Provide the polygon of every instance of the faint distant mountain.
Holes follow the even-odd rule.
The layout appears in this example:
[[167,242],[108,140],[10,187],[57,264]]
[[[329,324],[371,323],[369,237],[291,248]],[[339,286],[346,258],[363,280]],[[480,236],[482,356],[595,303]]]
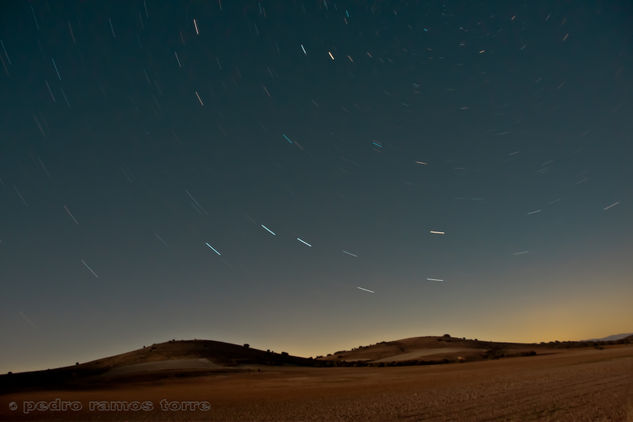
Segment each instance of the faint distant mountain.
[[603,338],[597,338],[586,340],[582,340],[585,341],[615,341],[626,338],[626,337],[633,336],[633,333],[620,333],[622,334],[617,334],[608,336]]

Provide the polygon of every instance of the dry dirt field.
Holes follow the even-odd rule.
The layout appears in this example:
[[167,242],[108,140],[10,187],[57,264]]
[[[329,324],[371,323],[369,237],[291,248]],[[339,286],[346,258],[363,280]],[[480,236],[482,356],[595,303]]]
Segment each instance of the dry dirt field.
[[[86,391],[54,391],[18,393],[0,396],[0,420],[21,421],[45,420],[216,421],[525,421],[633,421],[633,346],[614,346],[599,350],[591,348],[560,350],[553,354],[457,364],[398,367],[272,368],[249,372],[174,379]],[[91,400],[110,401],[152,401],[154,411],[119,412],[87,411]],[[25,401],[54,400],[80,401],[83,410],[63,412],[51,411],[34,411],[24,415]],[[160,399],[187,401],[209,401],[209,411],[161,411]]]

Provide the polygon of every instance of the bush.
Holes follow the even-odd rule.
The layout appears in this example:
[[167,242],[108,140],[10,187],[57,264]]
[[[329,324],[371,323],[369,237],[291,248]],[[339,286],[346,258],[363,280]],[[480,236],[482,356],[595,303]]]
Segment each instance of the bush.
[[484,358],[491,359],[498,359],[505,356],[503,349],[493,346],[493,347],[489,349],[484,352]]
[[243,347],[247,349],[251,346],[248,344],[244,344]]

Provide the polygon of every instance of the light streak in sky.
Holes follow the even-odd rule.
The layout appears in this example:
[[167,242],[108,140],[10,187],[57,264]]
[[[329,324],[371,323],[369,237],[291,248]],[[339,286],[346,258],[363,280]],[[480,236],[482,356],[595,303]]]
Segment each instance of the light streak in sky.
[[96,277],[94,278],[99,278],[98,276],[92,268],[82,259],[81,261],[84,266]]
[[65,209],[67,213],[78,226],[79,224],[78,222],[72,213],[70,211],[66,205],[64,205],[64,209]]
[[297,238],[298,241],[308,246],[308,247],[312,247],[312,245],[299,238]]
[[195,94],[201,106],[204,106],[203,100],[201,98],[198,92],[199,91],[195,91]]
[[513,255],[515,256],[527,254],[529,251],[527,250],[522,251],[514,252]]
[[371,293],[375,293],[375,291],[374,291],[360,287],[359,285],[357,288],[358,289]]
[[221,253],[212,246],[207,242],[204,244],[214,251],[217,255],[221,256]]
[[264,225],[262,223],[261,226],[263,228],[274,236],[276,236],[276,234]]

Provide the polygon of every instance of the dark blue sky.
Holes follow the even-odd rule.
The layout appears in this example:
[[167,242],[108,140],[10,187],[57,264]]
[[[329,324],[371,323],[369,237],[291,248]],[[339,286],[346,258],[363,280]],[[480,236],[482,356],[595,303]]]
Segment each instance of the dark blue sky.
[[362,2],[296,1],[110,2],[5,1],[0,7],[0,281],[2,288],[0,337],[10,340],[0,353],[0,371],[34,369],[87,360],[173,338],[209,338],[310,355],[407,336],[444,334],[514,341],[591,338],[631,330],[633,283],[632,245],[633,153],[633,5],[627,1]]

